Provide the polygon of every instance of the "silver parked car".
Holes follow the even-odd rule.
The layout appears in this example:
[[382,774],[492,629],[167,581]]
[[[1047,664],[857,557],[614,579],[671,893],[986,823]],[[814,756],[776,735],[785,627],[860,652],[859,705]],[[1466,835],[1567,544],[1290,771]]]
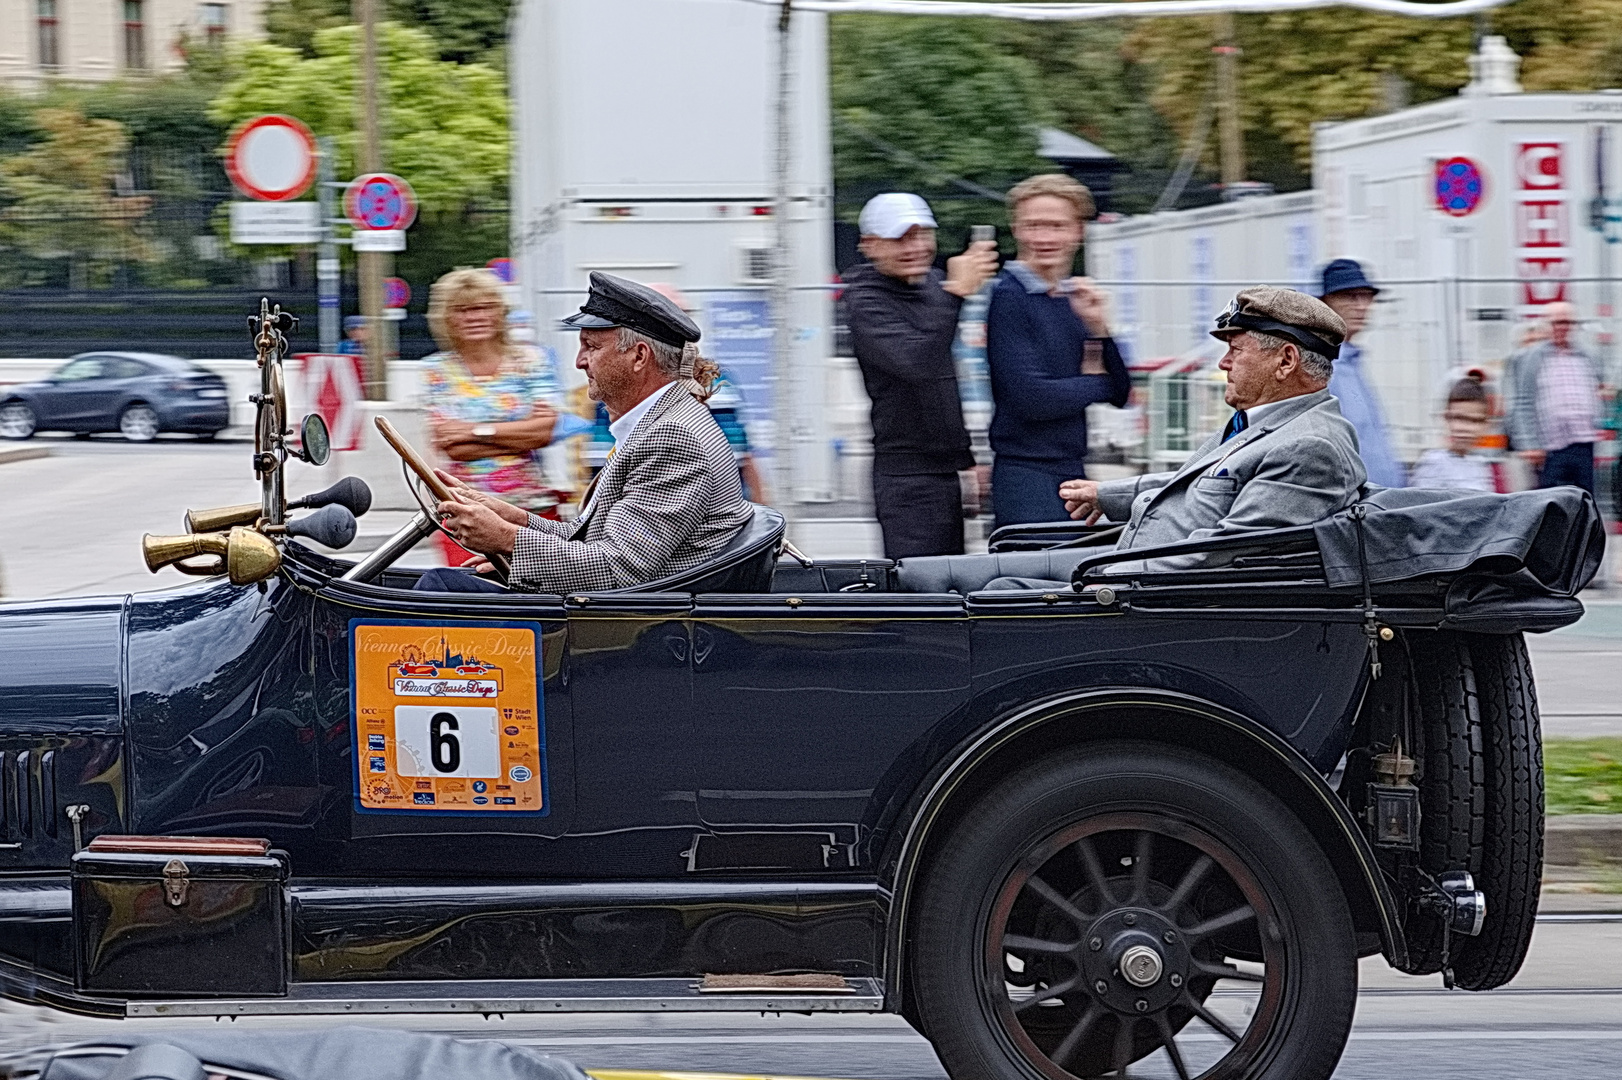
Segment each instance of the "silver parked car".
[[171,355],[131,352],[97,352],[75,356],[43,381],[0,388],[0,438],[27,439],[38,431],[119,432],[130,441],[147,442],[163,431],[191,432],[208,439],[229,425],[230,409],[225,379],[192,361]]

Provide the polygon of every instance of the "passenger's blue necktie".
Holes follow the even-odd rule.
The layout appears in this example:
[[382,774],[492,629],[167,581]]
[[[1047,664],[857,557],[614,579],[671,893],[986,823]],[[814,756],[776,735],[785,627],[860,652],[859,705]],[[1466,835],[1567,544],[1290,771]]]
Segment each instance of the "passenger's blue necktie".
[[1246,429],[1248,425],[1247,413],[1243,410],[1237,410],[1230,418],[1224,430],[1222,441],[1224,443]]

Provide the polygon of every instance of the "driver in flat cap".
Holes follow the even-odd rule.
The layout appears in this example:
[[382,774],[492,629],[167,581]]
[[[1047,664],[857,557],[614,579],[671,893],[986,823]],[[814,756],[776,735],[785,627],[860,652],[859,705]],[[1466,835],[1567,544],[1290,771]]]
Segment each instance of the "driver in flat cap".
[[[1212,335],[1228,345],[1219,367],[1228,374],[1224,401],[1235,410],[1223,429],[1195,451],[1180,470],[1102,482],[1070,480],[1058,490],[1073,518],[1093,522],[1101,517],[1125,523],[1118,549],[1144,548],[1186,540],[1313,523],[1355,503],[1367,478],[1354,431],[1327,388],[1346,328],[1340,317],[1320,300],[1294,290],[1259,285],[1242,291],[1217,319]],[[1204,557],[1195,555],[1176,560],[1154,560],[1156,570],[1198,563]]]
[[[701,330],[674,303],[648,287],[601,272],[592,272],[588,301],[562,324],[581,332],[576,367],[587,374],[589,396],[607,406],[616,448],[583,499],[580,517],[574,523],[545,520],[491,496],[454,483],[442,472],[456,499],[438,504],[444,529],[470,551],[511,556],[510,588],[526,591],[560,593],[632,586],[696,566],[723,549],[750,516],[731,447],[705,405],[693,397],[692,360],[684,357],[684,346],[699,339]],[[425,573],[416,588],[440,591],[501,591],[501,586],[462,569],[441,569]]]

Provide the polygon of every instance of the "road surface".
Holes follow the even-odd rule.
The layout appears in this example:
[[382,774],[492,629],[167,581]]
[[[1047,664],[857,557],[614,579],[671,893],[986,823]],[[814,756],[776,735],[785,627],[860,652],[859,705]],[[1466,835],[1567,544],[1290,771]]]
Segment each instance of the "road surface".
[[[1622,915],[1603,922],[1539,922],[1528,964],[1510,987],[1484,994],[1444,991],[1438,977],[1416,978],[1393,974],[1378,957],[1364,960],[1357,1019],[1337,1080],[1385,1080],[1398,1075],[1434,1080],[1516,1080],[1557,1076],[1564,1080],[1614,1080],[1622,1053]],[[898,1017],[877,1015],[629,1014],[368,1018],[368,1024],[502,1040],[560,1054],[588,1068],[631,1068],[897,1080],[945,1080],[946,1075],[927,1042]],[[0,1004],[0,1050],[91,1038],[140,1023],[146,1031],[191,1027],[274,1028],[291,1032],[319,1023],[355,1023],[351,1017],[327,1020],[262,1018],[129,1021],[87,1020],[10,1003]],[[1133,1076],[1173,1076],[1162,1054],[1133,1069]]]

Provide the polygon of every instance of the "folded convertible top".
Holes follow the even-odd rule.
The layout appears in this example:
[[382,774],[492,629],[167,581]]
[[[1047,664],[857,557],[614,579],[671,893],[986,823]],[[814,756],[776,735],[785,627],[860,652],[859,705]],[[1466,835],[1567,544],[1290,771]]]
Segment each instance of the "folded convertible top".
[[1392,489],[1373,487],[1363,501],[1313,526],[1327,582],[1333,588],[1385,584],[1438,575],[1463,576],[1497,581],[1523,594],[1570,598],[1586,586],[1598,571],[1605,546],[1604,523],[1592,497],[1580,488],[1562,487],[1502,495],[1431,489]]

